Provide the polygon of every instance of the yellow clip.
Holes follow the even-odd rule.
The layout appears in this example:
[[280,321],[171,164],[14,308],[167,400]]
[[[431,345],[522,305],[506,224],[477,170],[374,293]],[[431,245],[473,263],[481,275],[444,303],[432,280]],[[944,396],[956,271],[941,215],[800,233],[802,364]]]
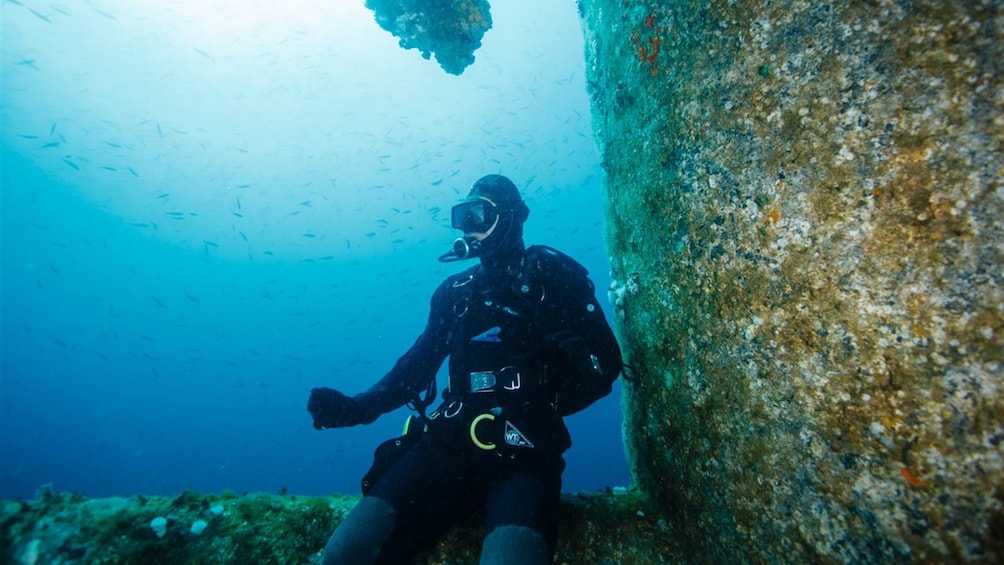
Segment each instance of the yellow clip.
[[484,443],[478,439],[476,432],[476,428],[479,423],[484,420],[494,420],[495,416],[490,413],[485,413],[476,417],[472,422],[470,428],[470,436],[473,443],[478,447],[484,450],[494,450],[496,446],[494,443]]

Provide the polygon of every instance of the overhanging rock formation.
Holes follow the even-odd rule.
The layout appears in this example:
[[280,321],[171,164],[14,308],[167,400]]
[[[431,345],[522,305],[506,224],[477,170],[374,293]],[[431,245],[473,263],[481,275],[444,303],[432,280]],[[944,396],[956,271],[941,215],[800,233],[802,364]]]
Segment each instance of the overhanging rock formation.
[[475,60],[474,51],[480,47],[482,37],[492,25],[489,3],[485,0],[366,0],[366,6],[374,11],[376,21],[383,28],[398,37],[400,46],[405,49],[418,49],[425,60],[434,56],[445,72],[459,76]]

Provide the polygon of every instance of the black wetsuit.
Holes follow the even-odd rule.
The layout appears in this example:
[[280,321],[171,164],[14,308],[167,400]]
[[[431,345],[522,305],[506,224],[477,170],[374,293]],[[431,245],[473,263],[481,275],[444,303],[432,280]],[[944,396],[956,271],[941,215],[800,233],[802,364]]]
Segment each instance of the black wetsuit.
[[539,533],[553,557],[557,534],[557,512],[564,461],[561,454],[572,444],[561,417],[579,411],[608,393],[622,366],[620,350],[596,300],[594,287],[583,267],[565,255],[544,246],[533,246],[511,258],[505,266],[488,271],[482,264],[447,278],[434,292],[427,327],[407,353],[401,357],[389,373],[357,399],[379,415],[416,399],[434,380],[441,363],[449,356],[450,381],[440,403],[411,436],[379,447],[375,465],[364,481],[365,496],[382,498],[396,513],[395,524],[376,561],[383,563],[407,563],[417,550],[437,540],[451,527],[480,508],[486,509],[486,534],[503,525],[522,526]]

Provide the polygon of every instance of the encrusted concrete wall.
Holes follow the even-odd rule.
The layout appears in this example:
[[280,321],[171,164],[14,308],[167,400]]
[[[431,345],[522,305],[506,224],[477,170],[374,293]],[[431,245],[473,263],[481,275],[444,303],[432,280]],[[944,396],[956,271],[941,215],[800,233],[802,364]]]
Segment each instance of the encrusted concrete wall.
[[1004,444],[1002,385],[1004,318],[1004,189],[1001,184],[1004,160],[1004,24],[1000,1],[701,1],[581,0],[596,135],[603,154],[619,333],[638,378],[627,387],[628,445],[637,484],[657,498],[665,515],[695,561],[807,562],[992,561],[1004,560]]

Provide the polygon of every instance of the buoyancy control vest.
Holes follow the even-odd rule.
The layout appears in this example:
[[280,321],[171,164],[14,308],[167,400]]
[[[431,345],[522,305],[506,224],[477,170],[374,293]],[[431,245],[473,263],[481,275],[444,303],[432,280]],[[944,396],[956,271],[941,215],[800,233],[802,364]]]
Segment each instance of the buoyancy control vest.
[[[430,416],[430,420],[444,419],[436,424],[460,430],[482,449],[525,451],[540,446],[560,452],[570,446],[571,442],[561,417],[571,411],[560,411],[559,404],[563,390],[589,390],[590,398],[574,400],[583,407],[610,390],[610,384],[620,370],[620,356],[611,335],[601,341],[613,343],[617,366],[615,370],[588,375],[573,372],[567,366],[566,356],[546,340],[549,333],[584,325],[582,332],[599,325],[609,335],[609,329],[595,302],[594,289],[585,268],[563,253],[547,246],[531,246],[526,250],[518,267],[500,277],[475,267],[451,277],[445,284],[448,311],[443,314],[449,357],[449,386],[443,393],[443,403]],[[585,387],[569,386],[568,379],[596,379],[603,382]],[[591,314],[599,319],[585,320]]]

